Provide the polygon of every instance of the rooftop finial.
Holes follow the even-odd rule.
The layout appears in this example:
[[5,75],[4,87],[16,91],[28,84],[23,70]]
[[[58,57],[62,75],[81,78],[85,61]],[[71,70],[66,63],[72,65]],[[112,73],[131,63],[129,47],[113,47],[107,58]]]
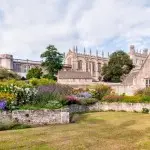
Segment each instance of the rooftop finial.
[[90,56],[92,53],[90,48],[90,50]]

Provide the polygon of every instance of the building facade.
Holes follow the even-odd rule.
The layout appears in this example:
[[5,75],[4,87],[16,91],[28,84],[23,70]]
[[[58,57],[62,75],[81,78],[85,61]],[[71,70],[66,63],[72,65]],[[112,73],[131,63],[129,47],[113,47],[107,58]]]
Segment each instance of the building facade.
[[5,68],[9,70],[11,70],[19,74],[20,76],[25,77],[26,77],[26,75],[29,69],[36,67],[40,67],[41,65],[41,61],[24,60],[22,59],[14,59],[12,55],[6,54],[0,54],[0,67]]
[[[77,47],[76,47],[71,50],[69,50],[65,57],[65,64],[67,69],[66,72],[69,68],[69,65],[71,70],[79,72],[83,71],[84,72],[90,72],[90,73],[92,77],[95,81],[100,81],[102,79],[102,75],[101,74],[103,65],[108,63],[109,59],[109,55],[108,53],[108,57],[104,57],[104,53],[102,52],[101,56],[98,55],[98,51],[97,50],[96,55],[92,55],[90,49],[90,54],[86,54],[86,52],[84,48],[84,53],[79,53]],[[134,45],[131,45],[130,48],[129,53],[128,53],[130,57],[133,61],[133,65],[134,64],[136,69],[140,68],[142,64],[143,64],[146,59],[148,55],[148,49],[145,49],[141,52],[137,52],[135,49]],[[68,69],[67,67],[68,64]]]
[[[82,72],[89,73],[94,81],[99,81],[102,79],[102,75],[101,74],[103,65],[108,63],[109,59],[109,55],[108,53],[108,57],[104,57],[104,52],[101,53],[101,56],[99,56],[98,50],[95,55],[93,55],[91,49],[88,55],[85,50],[84,48],[84,53],[79,53],[77,47],[73,47],[75,48],[69,50],[65,56],[64,65],[64,66],[63,70],[66,71],[66,75],[68,71],[78,72],[78,74]],[[19,59],[15,59],[12,55],[6,54],[0,54],[0,67],[7,68],[5,69],[11,70],[17,73],[22,76],[26,77],[28,70],[34,67],[41,67],[41,61],[36,61]],[[133,76],[132,73],[133,71],[133,74],[136,74],[144,63],[148,55],[148,49],[144,49],[142,52],[138,50],[139,51],[136,51],[134,45],[131,45],[130,48],[129,53],[128,53],[130,57],[133,61],[133,63],[135,66],[135,67],[131,72],[131,76]],[[126,78],[126,82],[127,80],[129,85],[129,82]],[[130,77],[127,78],[131,79]]]

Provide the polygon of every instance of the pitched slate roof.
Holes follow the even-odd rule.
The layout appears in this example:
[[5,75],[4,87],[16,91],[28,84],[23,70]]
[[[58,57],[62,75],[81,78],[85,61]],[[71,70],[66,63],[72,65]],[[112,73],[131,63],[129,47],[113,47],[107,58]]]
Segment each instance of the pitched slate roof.
[[61,79],[92,79],[91,74],[89,72],[85,72],[71,71],[59,71],[58,74],[58,78]]

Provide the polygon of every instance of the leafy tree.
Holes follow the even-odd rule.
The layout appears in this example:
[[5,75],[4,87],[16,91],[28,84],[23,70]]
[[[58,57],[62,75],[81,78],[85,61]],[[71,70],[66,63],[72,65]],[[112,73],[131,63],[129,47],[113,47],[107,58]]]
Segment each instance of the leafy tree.
[[124,52],[120,50],[121,51],[114,52],[110,57],[108,64],[105,64],[102,69],[103,80],[107,82],[121,82],[121,80],[122,76],[123,76],[129,73],[134,66],[133,67],[133,63],[129,56],[129,55]]
[[44,76],[52,79],[53,79],[57,78],[55,76],[60,69],[62,69],[63,63],[63,54],[59,53],[57,49],[54,45],[49,45],[46,49],[46,51],[45,52],[41,54],[41,58],[45,59],[44,60],[42,63],[42,65],[48,73],[48,74]]
[[36,68],[31,68],[28,72],[26,76],[27,79],[36,78],[40,79],[43,74],[42,69],[38,67],[34,67]]

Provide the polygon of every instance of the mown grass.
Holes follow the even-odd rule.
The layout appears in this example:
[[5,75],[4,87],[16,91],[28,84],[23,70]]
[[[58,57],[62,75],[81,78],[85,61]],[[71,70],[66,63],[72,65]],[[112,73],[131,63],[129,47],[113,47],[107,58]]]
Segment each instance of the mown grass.
[[96,113],[91,113],[81,114],[80,120],[77,123],[65,125],[52,125],[43,127],[24,129],[20,130],[2,131],[0,133],[0,150],[59,150],[150,150],[150,115],[148,114],[135,113],[119,112],[98,112]]

